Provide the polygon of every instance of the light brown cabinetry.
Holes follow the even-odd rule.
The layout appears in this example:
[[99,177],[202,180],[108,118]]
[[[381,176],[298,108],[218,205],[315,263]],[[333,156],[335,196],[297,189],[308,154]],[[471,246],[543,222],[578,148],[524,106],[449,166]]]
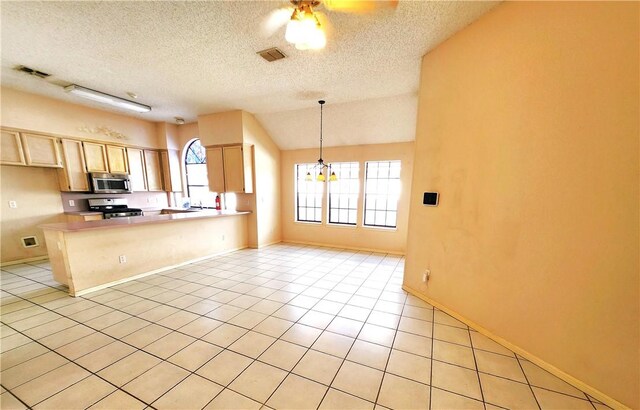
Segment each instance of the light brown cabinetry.
[[64,166],[63,169],[58,170],[58,178],[61,191],[66,191],[83,192],[90,191],[88,176],[86,172],[86,166],[82,142],[77,140],[63,139],[60,142]]
[[130,173],[130,179],[132,191],[148,191],[145,172],[144,152],[140,149],[128,148],[127,153],[128,162]]
[[222,147],[206,147],[207,171],[210,191],[220,193],[225,192],[224,162],[223,159],[223,151]]
[[26,161],[19,132],[6,130],[0,130],[0,163],[8,165],[26,165]]
[[49,167],[62,167],[62,161],[58,147],[57,138],[43,135],[23,133],[21,134],[26,163],[28,166]]
[[147,178],[147,187],[149,191],[162,191],[163,189],[162,171],[160,159],[160,153],[157,151],[144,150],[145,169]]
[[109,172],[112,173],[120,173],[125,174],[129,173],[128,163],[127,159],[126,148],[121,146],[106,145],[106,149]]
[[224,170],[225,186],[225,192],[244,193],[253,193],[253,187],[251,146],[242,143],[242,145],[224,146],[223,149]]
[[244,193],[253,193],[252,158],[252,146],[247,144],[233,144],[235,145],[217,146],[211,146],[206,148],[207,160],[207,167],[210,191],[217,192]]
[[175,150],[169,150],[167,151],[161,151],[160,154],[163,176],[164,190],[168,192],[178,192],[182,191],[182,182],[180,168],[180,160],[179,151]]
[[86,163],[86,167],[88,172],[102,172],[106,173],[109,172],[106,146],[103,144],[88,142],[83,142],[84,147],[84,151]]

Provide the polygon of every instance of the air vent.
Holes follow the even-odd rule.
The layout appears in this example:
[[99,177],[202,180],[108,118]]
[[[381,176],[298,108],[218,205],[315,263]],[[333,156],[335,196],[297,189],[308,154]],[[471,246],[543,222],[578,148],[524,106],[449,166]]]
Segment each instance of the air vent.
[[284,59],[286,56],[282,51],[277,48],[274,47],[257,52],[258,56],[259,55],[267,61],[272,62],[277,60]]
[[51,76],[50,74],[21,65],[20,65],[15,68],[18,71],[20,71],[43,79],[48,77]]
[[30,236],[28,237],[22,237],[21,239],[23,247],[28,248],[35,247],[39,246],[37,238],[34,236]]

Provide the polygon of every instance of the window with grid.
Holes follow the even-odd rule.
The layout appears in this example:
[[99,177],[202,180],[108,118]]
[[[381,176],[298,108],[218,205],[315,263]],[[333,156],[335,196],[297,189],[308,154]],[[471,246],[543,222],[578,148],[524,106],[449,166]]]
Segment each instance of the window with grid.
[[329,223],[351,225],[356,225],[357,219],[357,212],[359,192],[359,162],[344,162],[342,163],[331,163],[331,171],[335,172],[338,180],[329,182]]
[[[319,173],[319,169],[314,162],[309,164],[295,164],[296,180],[296,221],[307,222],[321,223],[322,219],[322,196],[324,183],[315,181]],[[306,176],[309,172],[312,177],[312,181],[306,181]]]
[[401,161],[396,160],[392,161],[369,161],[365,163],[365,184],[364,207],[364,226],[370,226],[392,228],[396,228],[397,224],[397,206],[401,187],[400,180]]
[[185,165],[187,188],[187,193],[191,201],[191,205],[198,206],[215,207],[215,195],[209,191],[209,187],[206,160],[206,150],[201,144],[199,139],[195,139],[186,149],[185,160]]

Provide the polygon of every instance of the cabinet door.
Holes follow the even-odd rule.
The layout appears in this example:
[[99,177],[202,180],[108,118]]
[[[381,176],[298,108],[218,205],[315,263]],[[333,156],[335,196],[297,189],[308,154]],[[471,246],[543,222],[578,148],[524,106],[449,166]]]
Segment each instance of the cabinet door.
[[1,130],[0,135],[0,163],[10,165],[26,165],[26,161],[19,133],[17,132],[5,130]]
[[222,147],[212,147],[206,148],[207,168],[209,186],[209,190],[213,192],[221,193],[225,192],[225,177],[224,172],[223,151]]
[[23,147],[27,165],[32,166],[62,168],[62,161],[58,146],[57,139],[53,137],[41,135],[23,133],[22,136]]
[[143,150],[131,148],[127,148],[127,155],[130,173],[130,178],[132,189],[132,191],[148,191],[147,187],[144,162],[144,155]]
[[126,152],[126,148],[124,147],[107,145],[106,147],[108,164],[109,172],[114,173],[121,173],[128,174],[129,172]]
[[147,178],[147,186],[149,191],[163,191],[162,171],[160,161],[160,156],[158,151],[152,151],[144,150],[144,156],[146,168],[145,167]]
[[76,191],[85,192],[90,190],[89,182],[85,164],[83,147],[81,141],[62,139],[61,142],[62,153],[64,164],[64,169],[58,171],[60,187],[61,191]]
[[223,149],[224,169],[225,187],[225,192],[236,192],[241,193],[245,192],[245,174],[242,146],[225,146]]
[[83,142],[87,171],[90,172],[109,172],[108,165],[106,150],[106,146],[103,144],[94,143],[90,142]]
[[168,192],[178,192],[182,191],[181,168],[179,152],[176,150],[169,150],[160,152],[161,161],[163,173],[164,190]]

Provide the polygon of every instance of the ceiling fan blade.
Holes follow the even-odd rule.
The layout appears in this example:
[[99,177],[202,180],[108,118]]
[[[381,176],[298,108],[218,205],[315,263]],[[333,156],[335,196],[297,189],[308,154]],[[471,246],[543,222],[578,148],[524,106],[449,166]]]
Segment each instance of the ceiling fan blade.
[[327,10],[340,12],[361,13],[368,13],[381,10],[390,9],[395,9],[398,4],[398,0],[322,0],[322,3]]
[[294,10],[293,6],[286,8],[281,8],[274,10],[263,20],[262,25],[262,32],[265,37],[269,37],[282,27],[286,25],[289,21]]

